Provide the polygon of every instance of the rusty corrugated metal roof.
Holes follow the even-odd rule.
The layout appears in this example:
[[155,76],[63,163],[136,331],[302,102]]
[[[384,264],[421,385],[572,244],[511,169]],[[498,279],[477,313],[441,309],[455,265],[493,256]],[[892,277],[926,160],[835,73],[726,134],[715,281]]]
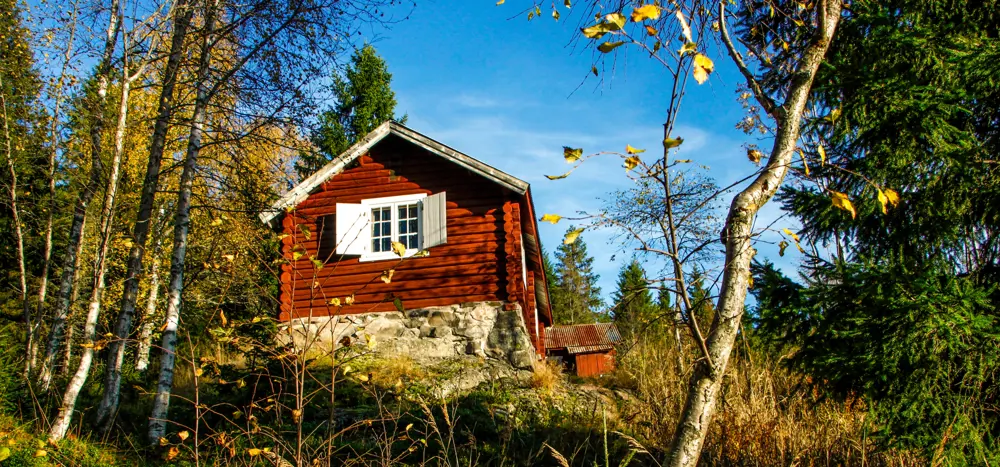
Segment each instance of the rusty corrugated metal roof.
[[545,349],[552,349],[566,348],[568,350],[573,349],[572,353],[579,353],[586,351],[606,350],[611,348],[621,340],[620,334],[613,323],[595,323],[593,324],[559,325],[546,328],[545,339]]

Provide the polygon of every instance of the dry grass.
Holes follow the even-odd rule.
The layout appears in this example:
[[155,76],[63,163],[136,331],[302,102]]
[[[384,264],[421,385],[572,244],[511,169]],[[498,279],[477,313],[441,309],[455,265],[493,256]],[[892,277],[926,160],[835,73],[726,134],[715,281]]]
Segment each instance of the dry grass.
[[[873,428],[865,423],[866,411],[861,403],[844,404],[820,398],[815,388],[806,377],[796,374],[761,356],[746,357],[746,349],[741,347],[730,362],[719,403],[703,452],[703,462],[707,465],[817,465],[867,465],[892,466],[921,465],[925,463],[911,453],[879,450],[867,434]],[[622,412],[622,428],[645,442],[647,447],[662,451],[667,449],[683,408],[689,375],[692,349],[685,349],[684,368],[679,368],[677,345],[668,339],[640,344],[622,357],[616,374],[610,381],[629,390],[635,397],[625,402]]]
[[533,388],[540,389],[551,393],[564,378],[561,365],[553,362],[543,361],[534,363],[533,372],[531,376],[530,383]]

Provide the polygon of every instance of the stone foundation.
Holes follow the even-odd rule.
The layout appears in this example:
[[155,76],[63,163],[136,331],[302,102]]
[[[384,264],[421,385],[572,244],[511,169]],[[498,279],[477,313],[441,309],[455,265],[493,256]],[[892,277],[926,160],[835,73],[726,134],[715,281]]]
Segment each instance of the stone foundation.
[[478,356],[506,361],[516,368],[530,369],[535,359],[535,354],[520,307],[515,304],[512,310],[505,310],[505,304],[500,302],[474,302],[456,305],[410,310],[404,312],[385,312],[296,319],[284,324],[279,335],[290,339],[296,347],[323,352],[329,351],[331,345],[337,347],[372,340],[375,352],[385,354],[406,354],[418,362],[467,355]]

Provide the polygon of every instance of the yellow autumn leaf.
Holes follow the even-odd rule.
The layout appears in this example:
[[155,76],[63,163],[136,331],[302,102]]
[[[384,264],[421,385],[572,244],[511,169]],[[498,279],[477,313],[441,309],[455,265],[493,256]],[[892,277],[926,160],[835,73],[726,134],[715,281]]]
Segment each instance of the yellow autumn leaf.
[[803,150],[799,149],[800,157],[801,157],[804,168],[804,172],[807,177],[810,175],[810,171],[806,157]]
[[666,149],[671,149],[679,146],[684,142],[683,138],[679,137],[673,138],[667,138],[663,140],[663,144]]
[[750,161],[754,163],[759,165],[761,160],[763,156],[762,152],[756,149],[752,149],[747,151],[747,156]]
[[784,256],[785,249],[789,246],[788,242],[784,240],[783,240],[778,243],[779,248],[779,256]]
[[228,319],[225,315],[223,310],[219,310],[221,311],[219,312],[221,325],[222,327],[226,327],[228,323]]
[[330,305],[338,307],[341,306],[341,301],[339,298],[335,297],[329,301],[329,303]]
[[550,180],[557,180],[566,178],[570,175],[571,171],[560,175],[545,175],[546,178]]
[[751,273],[749,274],[748,275],[748,288],[751,289],[754,287],[754,281],[752,273]]
[[557,223],[561,220],[562,216],[555,214],[544,214],[540,220],[543,222],[548,222],[552,224],[556,224]]
[[582,157],[583,149],[581,148],[573,148],[566,146],[563,147],[564,153],[564,158],[567,163],[573,163],[577,161]]
[[607,23],[615,26],[617,28],[614,30],[621,30],[625,25],[627,20],[623,14],[619,12],[615,12],[604,16]]
[[496,2],[496,6],[497,4],[498,6],[504,4],[505,0],[499,0]]
[[190,437],[190,433],[189,432],[185,430],[186,431],[182,431],[177,434],[179,439],[183,442]]
[[299,260],[304,254],[303,252],[299,251],[294,251],[292,254],[293,261],[294,260]]
[[368,382],[369,380],[368,376],[363,374],[359,374],[357,377],[358,380],[362,382]]
[[821,164],[825,164],[826,158],[826,154],[824,146],[822,144],[818,144],[817,147],[817,151],[819,155]]
[[399,257],[403,257],[406,251],[406,247],[403,243],[397,242],[392,242],[391,247],[392,251]]
[[686,42],[678,51],[678,55],[682,57],[689,54],[693,54],[697,52],[697,45],[692,42]]
[[893,207],[897,207],[900,201],[899,194],[895,190],[889,189],[884,189],[884,193],[889,203]]
[[349,306],[354,304],[355,302],[355,296],[353,295],[351,295],[344,298],[344,300],[345,304]]
[[882,190],[877,188],[877,195],[881,210],[883,214],[887,214],[887,210],[888,198]]
[[655,28],[649,25],[646,25],[645,28],[647,35],[651,36],[655,36],[659,33],[658,32]]
[[380,277],[380,278],[383,282],[387,284],[391,283],[392,278],[394,274],[394,269],[383,271]]
[[578,229],[572,230],[566,233],[564,237],[563,243],[567,245],[572,244],[576,241],[579,236],[585,229],[583,227]]
[[626,42],[620,41],[615,42],[606,42],[598,46],[598,51],[604,53],[608,53],[620,46]]
[[630,145],[626,144],[626,152],[633,155],[635,154],[639,154],[645,152],[645,149],[639,149],[635,148]]
[[571,8],[571,0],[564,0],[564,4],[566,8]]
[[169,440],[168,439],[164,437],[160,437],[159,440],[160,447],[161,446],[166,446],[169,444]]
[[220,226],[223,222],[224,221],[220,218],[214,218],[210,225],[213,226]]
[[196,368],[194,373],[196,377],[200,377],[201,376],[204,374],[204,370],[201,368]]
[[707,81],[708,77],[714,70],[714,64],[711,59],[704,55],[699,53],[700,54],[695,54],[694,61],[694,71],[693,69],[694,76],[699,85]]
[[560,16],[559,12],[557,10],[553,9],[552,13],[552,17],[557,21],[559,20]]
[[834,207],[847,211],[852,215],[852,218],[856,218],[856,211],[852,203],[846,194],[839,192],[833,191],[831,190],[832,197],[831,200]]
[[247,454],[252,457],[260,455],[262,452],[262,450],[257,448],[251,448],[247,450]]
[[7,459],[11,456],[11,452],[9,448],[5,447],[0,447],[0,462],[2,462]]
[[593,39],[598,39],[604,35],[614,30],[614,26],[607,23],[599,23],[592,26],[580,29],[585,38]]
[[179,447],[173,446],[168,450],[166,457],[167,461],[171,461],[177,457],[180,453]]
[[641,161],[638,156],[632,155],[634,156],[627,157],[624,162],[624,166],[626,171],[630,171],[639,165]]
[[301,410],[295,409],[293,410],[292,411],[293,421],[297,423],[300,419],[302,414]]
[[233,262],[235,259],[235,255],[231,254],[225,254],[227,255],[222,255],[222,258],[229,262]]
[[788,235],[794,239],[794,241],[799,242],[800,240],[799,236],[787,228],[783,228],[783,232]]
[[683,14],[680,10],[676,10],[675,14],[681,26],[682,33],[686,39],[686,42],[691,43],[695,42],[693,39],[691,30]]
[[648,19],[651,20],[657,20],[660,16],[660,8],[652,3],[636,8],[632,11],[631,18],[632,22],[640,22]]

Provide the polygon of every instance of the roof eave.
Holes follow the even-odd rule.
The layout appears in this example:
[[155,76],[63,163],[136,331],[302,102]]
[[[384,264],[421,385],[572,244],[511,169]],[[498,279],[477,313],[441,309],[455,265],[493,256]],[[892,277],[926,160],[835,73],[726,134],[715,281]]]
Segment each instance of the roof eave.
[[438,142],[430,138],[393,121],[387,121],[375,129],[321,169],[301,182],[259,215],[262,222],[272,228],[276,228],[281,216],[288,208],[296,206],[303,201],[326,180],[344,170],[347,165],[365,153],[373,146],[389,135],[394,134],[425,150],[443,157],[520,195],[524,195],[528,192],[529,184]]

